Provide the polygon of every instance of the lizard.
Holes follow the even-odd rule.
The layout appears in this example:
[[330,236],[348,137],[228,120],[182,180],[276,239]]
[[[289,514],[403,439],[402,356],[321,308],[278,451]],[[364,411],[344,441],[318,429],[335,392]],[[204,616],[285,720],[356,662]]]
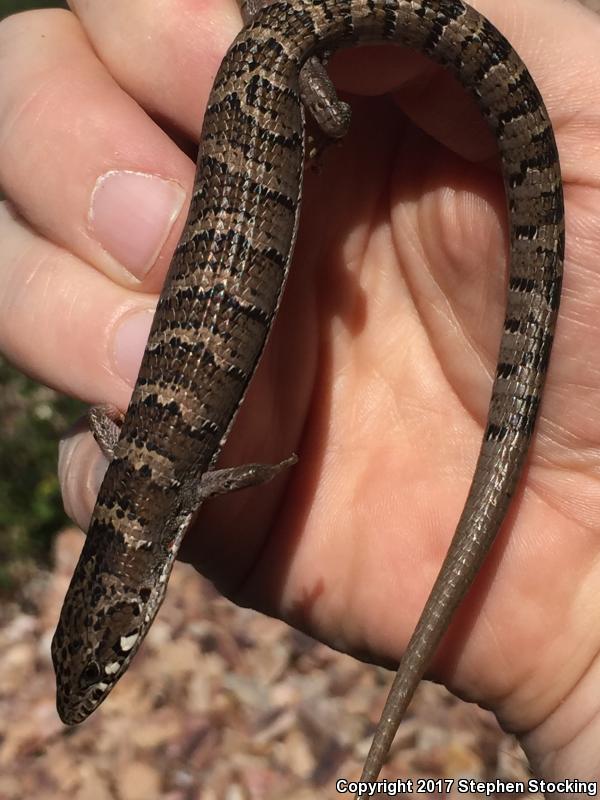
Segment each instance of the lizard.
[[205,114],[189,217],[163,287],[129,408],[118,431],[108,422],[111,462],[101,486],[82,553],[68,590],[52,645],[59,715],[67,724],[79,723],[103,701],[131,662],[159,608],[178,548],[192,518],[207,496],[270,479],[294,459],[272,466],[257,465],[217,471],[213,469],[264,347],[290,265],[298,225],[304,158],[304,116],[299,75],[308,63],[307,79],[323,89],[322,59],[339,48],[366,43],[394,43],[414,48],[450,70],[473,96],[497,139],[508,206],[510,245],[506,313],[486,424],[474,475],[461,517],[435,583],[402,657],[367,758],[361,781],[377,778],[400,721],[451,620],[498,533],[521,473],[535,424],[551,350],[560,298],[565,241],[563,191],[554,132],[541,96],[529,72],[506,38],[484,17],[462,0],[297,0],[271,3],[258,1],[249,20],[228,51],[217,74]]

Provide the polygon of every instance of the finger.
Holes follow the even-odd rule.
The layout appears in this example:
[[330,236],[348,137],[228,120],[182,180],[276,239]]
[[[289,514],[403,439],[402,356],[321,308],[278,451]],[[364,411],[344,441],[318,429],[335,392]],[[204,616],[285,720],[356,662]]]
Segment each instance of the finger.
[[58,472],[65,511],[70,518],[84,531],[88,530],[91,514],[100,486],[109,462],[101,453],[96,442],[90,433],[86,419],[81,419],[66,435],[61,441],[59,445]]
[[153,296],[122,288],[72,255],[34,233],[4,202],[0,207],[0,275],[0,350],[21,369],[36,379],[65,393],[89,402],[111,402],[121,408],[126,408],[156,304]]
[[214,77],[224,55],[241,26],[240,12],[235,0],[205,0],[200,4],[194,0],[164,0],[159,3],[149,3],[145,0],[91,0],[71,0],[70,5],[77,14],[95,50],[118,83],[149,112],[197,139],[199,135],[204,110]]
[[[471,0],[471,4],[494,24],[515,48],[533,76],[546,104],[556,132],[564,180],[595,182],[600,178],[600,153],[596,147],[591,153],[590,141],[596,142],[600,134],[600,116],[596,113],[598,93],[597,73],[600,67],[600,17],[578,3],[565,3],[560,0],[540,0],[524,3],[519,0]],[[350,91],[373,95],[394,92],[400,107],[420,128],[462,156],[478,162],[496,156],[495,138],[489,134],[475,104],[450,74],[421,56],[387,48],[368,48],[340,54],[332,64],[332,72],[337,86]]]
[[68,12],[56,10],[33,12],[8,18],[0,26],[0,127],[0,182],[7,197],[36,230],[119,282],[134,287],[151,271],[143,288],[159,289],[173,249],[183,226],[188,193],[193,182],[194,164],[115,82],[95,56],[75,16]]

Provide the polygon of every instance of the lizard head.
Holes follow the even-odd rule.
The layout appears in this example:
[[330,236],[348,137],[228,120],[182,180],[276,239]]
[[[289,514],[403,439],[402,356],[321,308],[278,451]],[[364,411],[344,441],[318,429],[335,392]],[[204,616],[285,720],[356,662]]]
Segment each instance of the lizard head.
[[[57,707],[59,715],[65,724],[77,724],[90,715],[107,696],[127,669],[144,638],[164,598],[168,580],[177,552],[191,516],[187,509],[185,492],[178,493],[183,509],[177,504],[171,504],[164,515],[157,514],[153,526],[144,520],[141,512],[134,514],[132,510],[133,501],[114,503],[112,489],[107,491],[107,500],[98,500],[84,546],[65,598],[51,648],[57,684]],[[158,499],[169,498],[161,487]],[[139,526],[139,532],[134,529],[132,520]],[[164,531],[174,533],[165,538]]]
[[[57,682],[57,710],[63,722],[70,725],[80,723],[102,703],[129,665],[150,623],[148,608],[152,590],[144,588],[129,592],[120,581],[117,589],[113,574],[105,573],[101,578],[88,562],[78,574],[77,569],[68,591],[51,647],[53,661]],[[94,576],[94,582],[86,580],[92,572]]]

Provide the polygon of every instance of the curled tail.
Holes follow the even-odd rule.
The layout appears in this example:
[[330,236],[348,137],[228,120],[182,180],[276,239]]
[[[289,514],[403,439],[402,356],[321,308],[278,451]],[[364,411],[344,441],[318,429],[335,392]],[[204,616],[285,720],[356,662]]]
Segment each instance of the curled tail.
[[564,207],[558,154],[550,120],[537,87],[519,56],[491,23],[461,0],[337,0],[295,1],[293,8],[280,3],[257,18],[256,29],[291,44],[288,55],[302,64],[310,54],[366,42],[394,42],[418,50],[450,70],[477,101],[498,142],[508,206],[510,235],[510,259],[506,316],[483,441],[472,484],[452,543],[399,667],[368,756],[362,780],[376,779],[401,719],[455,611],[470,586],[501,525],[520,474],[534,426],[550,354],[560,296],[564,250]]

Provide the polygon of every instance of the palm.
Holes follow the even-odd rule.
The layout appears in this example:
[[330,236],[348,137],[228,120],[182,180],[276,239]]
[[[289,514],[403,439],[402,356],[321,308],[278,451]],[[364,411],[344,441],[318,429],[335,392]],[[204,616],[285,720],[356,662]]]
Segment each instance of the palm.
[[[354,104],[353,132],[340,150],[326,154],[322,175],[307,175],[301,233],[293,272],[277,326],[234,435],[227,462],[280,458],[297,449],[301,461],[290,476],[284,500],[271,486],[211,504],[188,539],[188,553],[233,596],[280,614],[340,647],[391,661],[399,658],[432,583],[458,519],[473,472],[487,410],[504,311],[507,253],[503,188],[493,161],[493,143],[473,125],[469,135],[452,140],[455,148],[482,163],[467,162],[410,123],[389,103],[363,100]],[[593,367],[594,302],[569,296],[580,277],[574,264],[592,261],[593,241],[569,243],[567,291],[543,406],[528,467],[500,539],[437,664],[437,675],[449,679],[454,660],[460,659],[460,671],[451,677],[458,689],[468,686],[475,696],[527,690],[544,681],[538,666],[555,676],[564,652],[574,652],[573,669],[529,709],[504,707],[507,724],[526,728],[540,720],[598,649],[596,630],[568,628],[567,615],[595,589],[596,537],[589,526],[594,514],[596,453],[600,437],[595,409],[600,379]],[[577,197],[590,189],[566,186],[572,225],[589,226]]]

